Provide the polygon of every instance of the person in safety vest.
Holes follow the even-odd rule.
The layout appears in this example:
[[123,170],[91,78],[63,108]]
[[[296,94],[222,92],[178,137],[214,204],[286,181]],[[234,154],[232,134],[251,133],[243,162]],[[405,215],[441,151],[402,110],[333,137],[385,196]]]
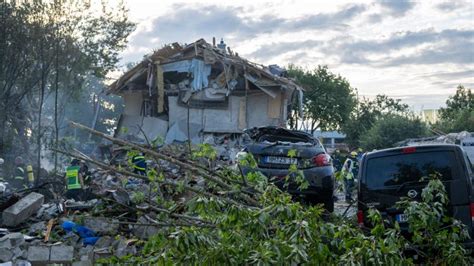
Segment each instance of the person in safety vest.
[[344,163],[341,173],[344,178],[345,195],[345,199],[348,203],[352,201],[352,190],[354,186],[354,179],[357,177],[359,168],[357,157],[358,153],[354,151],[352,152],[351,152],[349,156]]
[[133,172],[140,175],[146,176],[147,172],[147,164],[145,158],[142,154],[138,154],[133,156],[129,159],[129,163],[132,165],[133,169]]
[[66,188],[67,190],[65,194],[65,197],[69,199],[73,199],[77,201],[78,201],[82,200],[83,190],[84,186],[83,173],[81,168],[80,161],[76,159],[73,159],[70,166],[66,168]]
[[8,182],[11,186],[12,190],[19,190],[27,188],[27,184],[26,173],[22,157],[19,156],[15,158],[15,168],[13,178]]

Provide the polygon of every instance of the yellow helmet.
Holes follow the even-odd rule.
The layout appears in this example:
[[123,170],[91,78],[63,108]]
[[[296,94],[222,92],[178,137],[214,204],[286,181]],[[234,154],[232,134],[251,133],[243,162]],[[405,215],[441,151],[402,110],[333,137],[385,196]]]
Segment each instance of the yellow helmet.
[[353,151],[349,154],[352,156],[356,157],[358,155],[357,152]]

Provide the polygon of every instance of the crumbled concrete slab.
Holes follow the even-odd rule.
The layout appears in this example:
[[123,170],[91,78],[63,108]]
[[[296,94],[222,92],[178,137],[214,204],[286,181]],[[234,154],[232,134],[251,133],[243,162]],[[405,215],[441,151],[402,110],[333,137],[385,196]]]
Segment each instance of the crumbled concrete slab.
[[51,247],[50,258],[49,257],[50,262],[55,263],[70,263],[73,261],[74,251],[74,247],[70,246],[62,245],[56,245],[58,246],[53,246]]
[[0,248],[7,248],[12,249],[16,247],[18,247],[24,244],[25,242],[25,240],[23,234],[19,233],[11,233],[7,235],[6,235],[1,238],[0,239]]
[[28,251],[27,260],[34,263],[46,263],[49,261],[50,253],[50,247],[44,246],[29,246]]
[[89,217],[84,219],[84,226],[99,234],[116,234],[116,231],[117,233],[119,227],[118,220],[100,217]]
[[72,263],[72,266],[91,266],[93,265],[92,261],[88,260],[82,260],[80,261],[76,261]]
[[0,262],[7,262],[12,260],[14,256],[14,254],[10,249],[6,248],[0,248]]
[[32,192],[8,208],[3,211],[2,217],[4,225],[12,227],[17,225],[25,221],[36,212],[40,209],[42,204],[44,200],[44,196],[38,193]]
[[[155,226],[141,225],[136,225],[134,226],[133,227],[133,234],[139,238],[142,239],[147,239],[156,234],[159,233],[159,228]],[[137,221],[137,223],[149,223],[149,222],[145,217],[141,216]]]

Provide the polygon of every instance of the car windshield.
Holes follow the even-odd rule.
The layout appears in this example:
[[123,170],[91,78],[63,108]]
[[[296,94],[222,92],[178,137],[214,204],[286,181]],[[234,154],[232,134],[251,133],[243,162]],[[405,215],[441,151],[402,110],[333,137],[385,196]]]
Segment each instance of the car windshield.
[[436,152],[425,152],[397,155],[375,158],[369,159],[367,163],[366,185],[370,188],[382,188],[388,186],[398,186],[408,182],[414,182],[419,181],[421,177],[436,173],[441,174],[443,180],[452,180],[456,164],[455,153],[451,151],[440,151]]

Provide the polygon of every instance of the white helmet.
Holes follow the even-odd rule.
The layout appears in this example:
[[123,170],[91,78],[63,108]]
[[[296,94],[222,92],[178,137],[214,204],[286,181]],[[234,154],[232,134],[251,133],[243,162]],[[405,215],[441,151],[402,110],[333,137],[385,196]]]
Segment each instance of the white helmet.
[[4,163],[4,159],[2,158],[0,158],[0,165],[3,165]]

